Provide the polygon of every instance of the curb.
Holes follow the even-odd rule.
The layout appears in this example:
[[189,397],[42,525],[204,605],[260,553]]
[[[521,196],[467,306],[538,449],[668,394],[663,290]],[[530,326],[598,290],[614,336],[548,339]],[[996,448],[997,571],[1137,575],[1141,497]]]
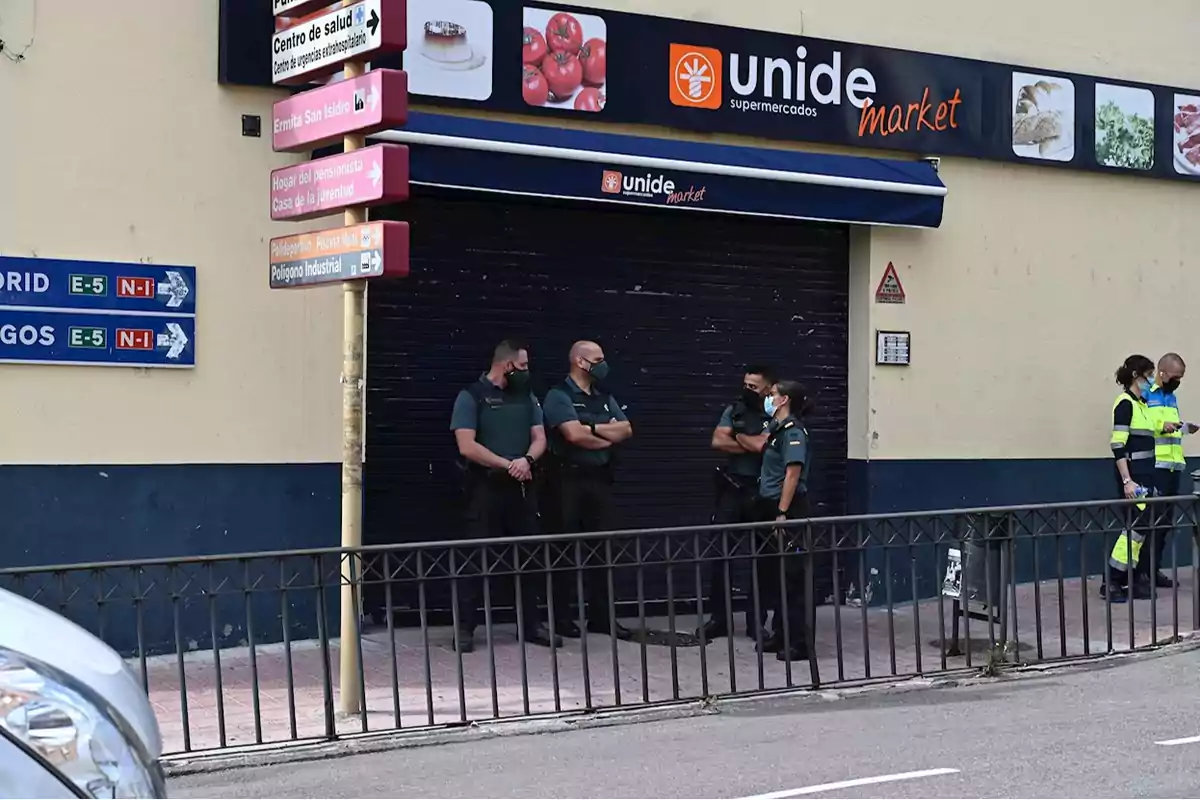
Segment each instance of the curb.
[[804,705],[824,704],[857,698],[1039,679],[1048,676],[1115,668],[1130,663],[1185,654],[1200,649],[1200,633],[1181,633],[1177,641],[1135,652],[1103,654],[1068,661],[1006,666],[992,676],[981,674],[981,667],[963,668],[933,676],[874,682],[852,687],[829,689],[784,689],[728,697],[691,700],[645,707],[585,712],[569,712],[558,715],[481,721],[446,727],[345,735],[334,741],[322,740],[249,746],[207,754],[187,754],[163,758],[163,766],[168,778],[328,759],[411,748],[477,741],[512,736],[523,736],[715,715],[739,706],[785,699]]

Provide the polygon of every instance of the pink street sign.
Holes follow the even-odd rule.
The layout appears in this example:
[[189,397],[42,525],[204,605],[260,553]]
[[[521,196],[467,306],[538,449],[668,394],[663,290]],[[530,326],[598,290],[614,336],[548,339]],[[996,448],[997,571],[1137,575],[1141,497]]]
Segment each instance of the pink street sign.
[[330,283],[381,277],[403,277],[409,274],[410,231],[408,222],[378,221],[357,225],[275,238],[270,241],[270,285],[272,289],[299,288]]
[[328,157],[271,171],[271,219],[276,220],[303,220],[326,216],[353,206],[373,206],[405,201],[409,194],[409,149],[403,145],[381,144],[348,153]]
[[273,104],[272,147],[277,153],[318,148],[334,142],[346,135],[355,133],[370,134],[386,129],[403,126],[407,120],[408,99],[407,76],[403,71],[380,69],[351,80],[344,80],[295,95]]

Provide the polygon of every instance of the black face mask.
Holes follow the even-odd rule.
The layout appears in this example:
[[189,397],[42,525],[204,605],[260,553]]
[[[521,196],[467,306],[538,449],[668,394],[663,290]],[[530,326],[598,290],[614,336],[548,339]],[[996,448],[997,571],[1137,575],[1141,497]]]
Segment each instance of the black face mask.
[[530,383],[530,373],[528,369],[525,370],[513,370],[505,374],[507,382],[506,387],[508,391],[516,393],[527,391]]
[[748,409],[757,410],[761,410],[763,406],[763,398],[757,391],[747,388],[743,388],[741,400]]
[[1180,383],[1180,379],[1174,378],[1165,382],[1161,387],[1166,394],[1173,394],[1179,387]]

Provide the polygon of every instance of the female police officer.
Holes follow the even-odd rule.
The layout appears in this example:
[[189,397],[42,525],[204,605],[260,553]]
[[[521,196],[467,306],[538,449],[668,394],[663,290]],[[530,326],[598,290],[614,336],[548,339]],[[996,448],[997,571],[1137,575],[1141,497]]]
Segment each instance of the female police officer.
[[[1115,462],[1120,494],[1129,501],[1154,492],[1155,468],[1155,435],[1152,417],[1147,405],[1147,397],[1154,382],[1156,367],[1150,359],[1141,355],[1130,355],[1116,372],[1116,382],[1123,387],[1113,404],[1113,423],[1110,443]],[[1147,513],[1145,503],[1138,503],[1134,509],[1129,532],[1119,535],[1110,555],[1109,566],[1111,588],[1108,593],[1111,603],[1127,602],[1132,576],[1136,597],[1149,597],[1147,566],[1152,559],[1148,558],[1139,566],[1141,552],[1154,512]]]
[[[807,482],[810,461],[809,435],[802,418],[811,411],[811,404],[802,385],[796,381],[785,380],[776,383],[764,402],[764,410],[771,419],[764,448],[758,490],[759,520],[780,522],[805,518],[808,514]],[[763,549],[757,561],[760,591],[765,594],[767,604],[776,611],[773,636],[763,644],[763,652],[775,652],[779,661],[807,660],[808,656],[805,590],[806,555],[798,554],[789,540],[797,537],[796,529],[779,529],[778,535],[770,536],[772,546]],[[779,572],[781,561],[783,569],[782,582]],[[778,556],[781,547],[786,556]],[[784,634],[785,620],[787,629],[786,639]]]

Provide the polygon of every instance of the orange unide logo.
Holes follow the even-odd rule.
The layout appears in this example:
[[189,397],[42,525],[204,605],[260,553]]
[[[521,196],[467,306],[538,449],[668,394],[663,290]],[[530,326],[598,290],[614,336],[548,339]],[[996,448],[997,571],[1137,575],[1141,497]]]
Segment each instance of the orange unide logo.
[[719,109],[722,104],[723,57],[721,52],[713,48],[673,43],[669,46],[671,71],[669,95],[672,104],[683,107],[711,109]]
[[602,192],[610,194],[620,194],[622,191],[622,184],[623,178],[622,173],[612,170],[604,170],[602,178]]

